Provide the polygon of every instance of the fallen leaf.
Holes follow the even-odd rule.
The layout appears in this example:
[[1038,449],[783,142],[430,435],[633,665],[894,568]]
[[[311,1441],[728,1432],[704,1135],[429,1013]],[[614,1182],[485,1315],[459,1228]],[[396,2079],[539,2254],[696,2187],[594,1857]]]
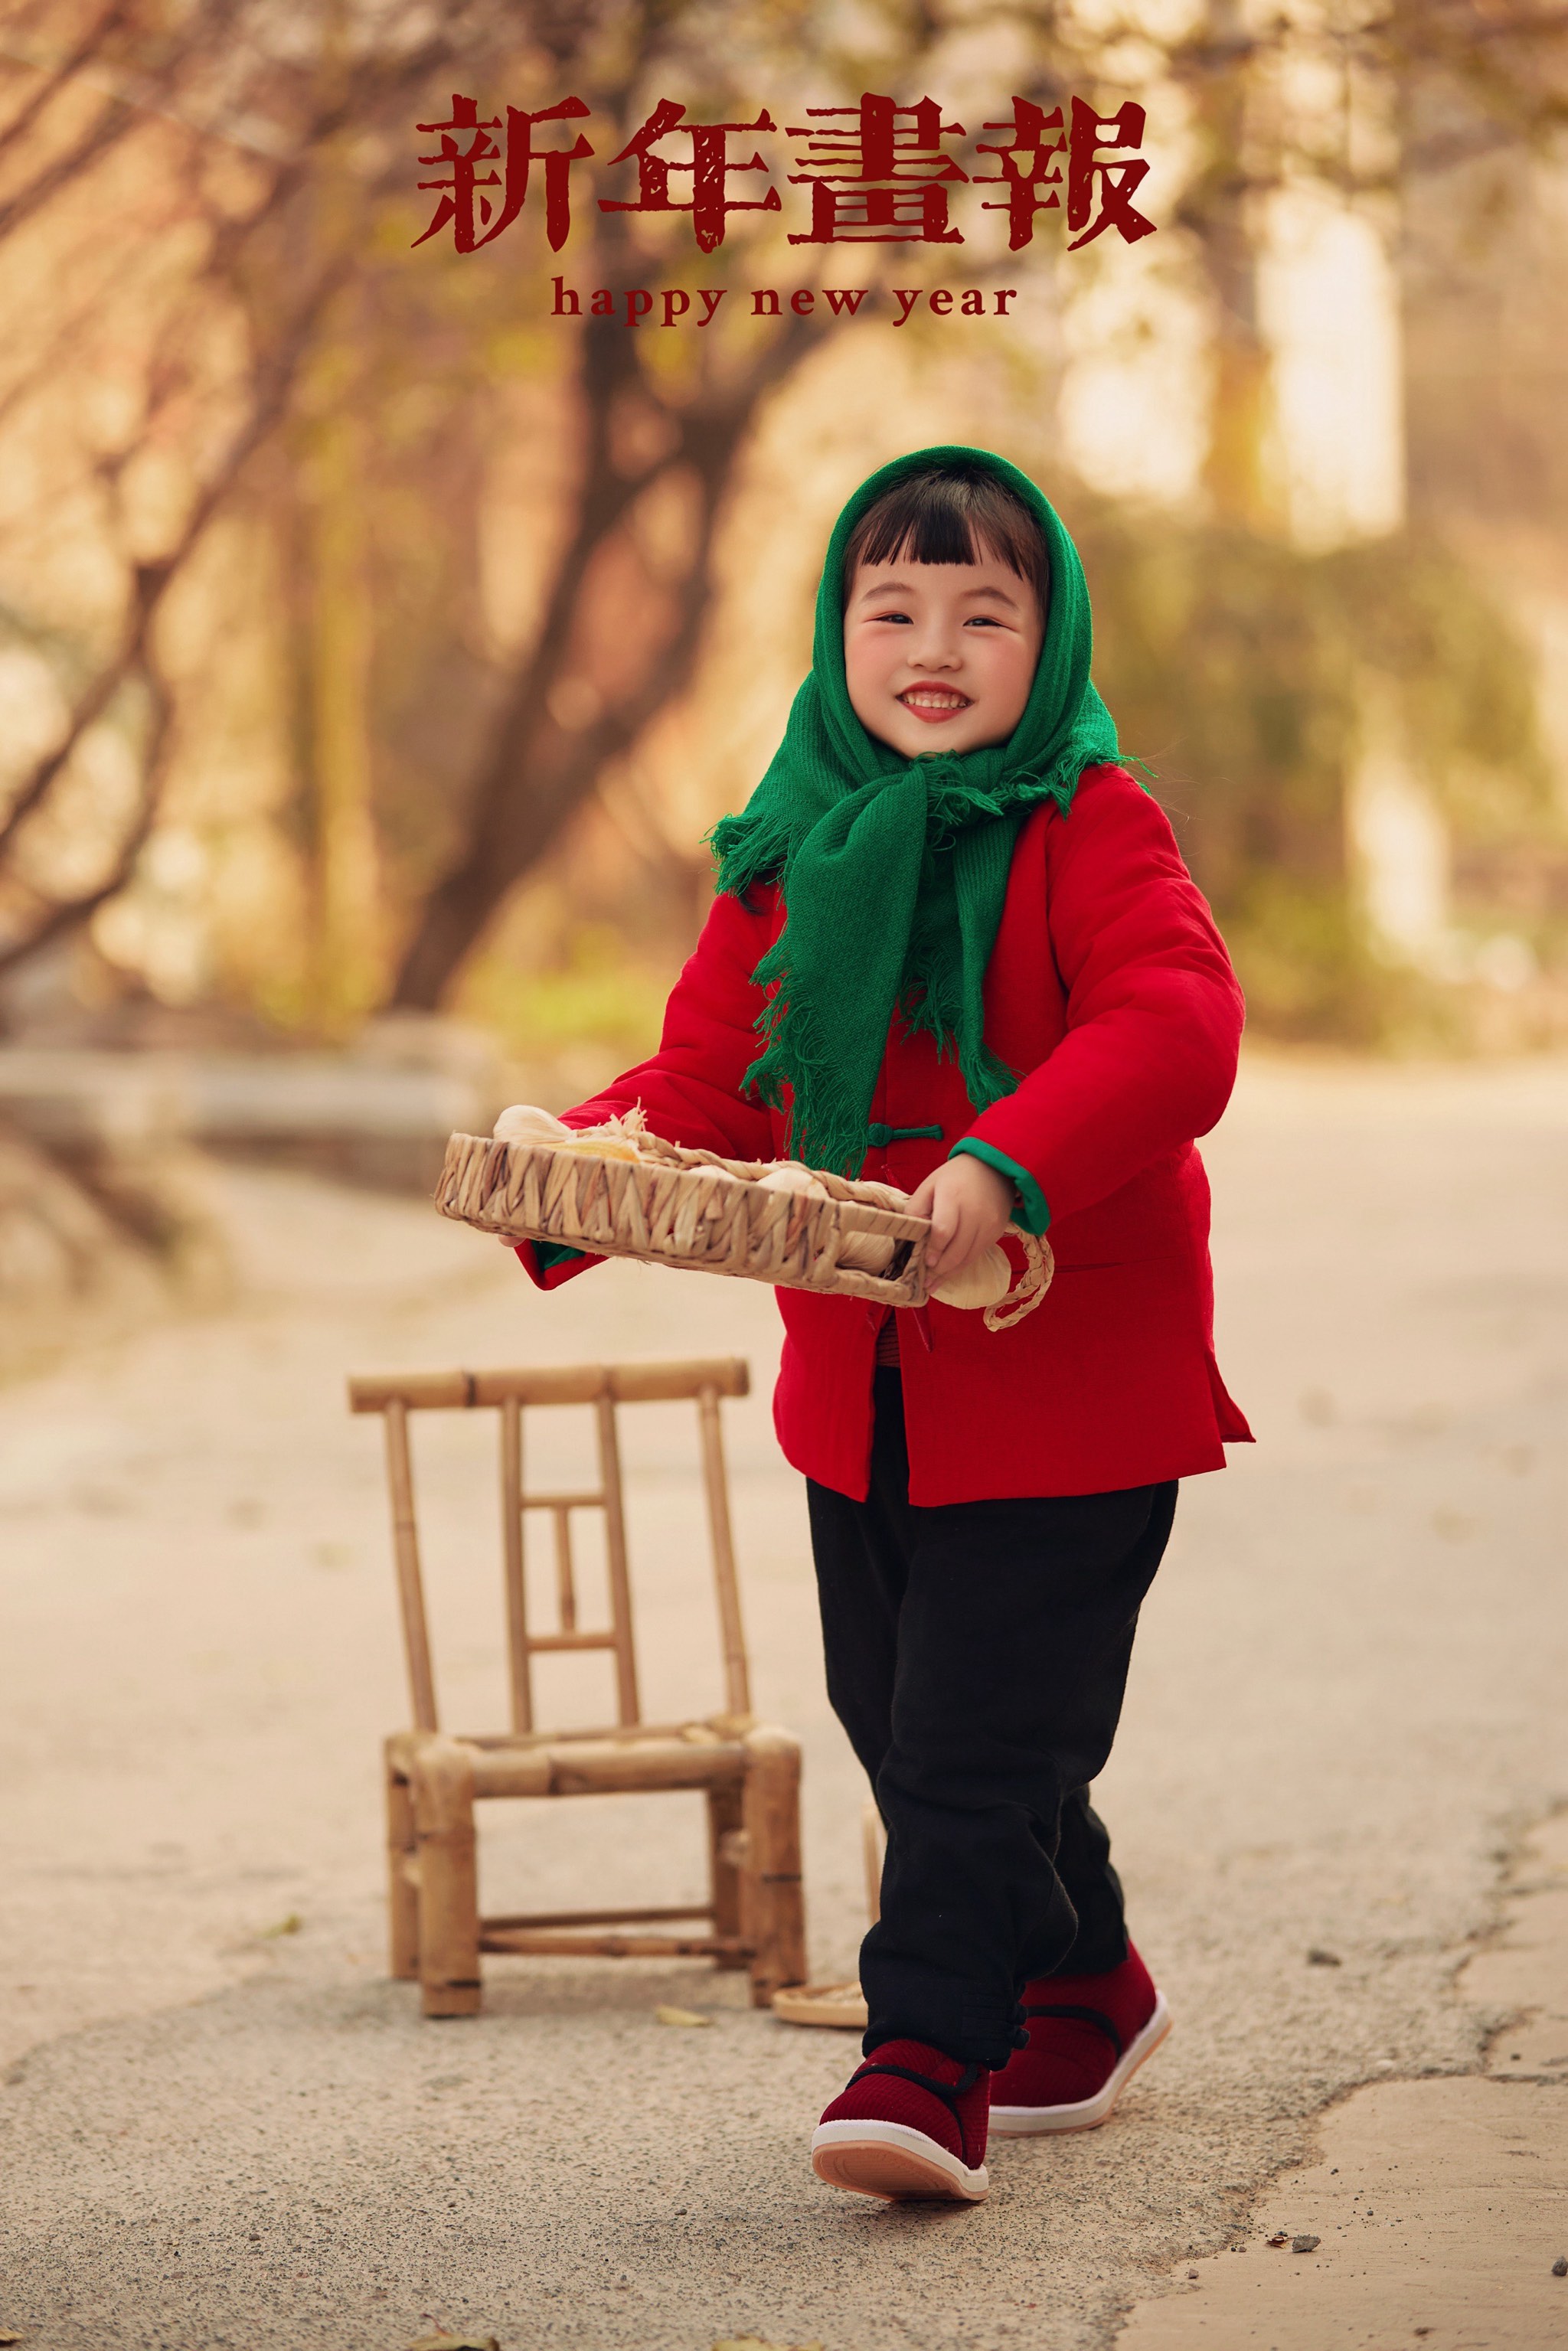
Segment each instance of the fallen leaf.
[[1290,2241],[1289,2233],[1281,2230],[1269,2236],[1267,2241],[1270,2246],[1276,2248],[1281,2247]]
[[23,2338],[18,2333],[0,2329],[0,2346],[15,2346],[20,2343]]
[[656,2021],[663,2025],[687,2027],[704,2027],[711,2025],[711,2017],[675,2005],[658,2005],[654,2012]]
[[289,1913],[282,1919],[271,1926],[258,1930],[257,1939],[270,1939],[298,1934],[301,1929],[303,1921],[298,1913]]

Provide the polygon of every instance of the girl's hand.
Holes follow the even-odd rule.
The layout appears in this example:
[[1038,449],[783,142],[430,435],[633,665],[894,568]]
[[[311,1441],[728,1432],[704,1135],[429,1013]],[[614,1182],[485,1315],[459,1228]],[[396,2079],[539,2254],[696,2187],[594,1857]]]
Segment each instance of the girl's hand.
[[944,1163],[918,1186],[910,1202],[910,1214],[931,1219],[932,1235],[925,1260],[930,1280],[959,1273],[978,1252],[998,1239],[1015,1214],[1016,1196],[1012,1184],[987,1163],[967,1152]]

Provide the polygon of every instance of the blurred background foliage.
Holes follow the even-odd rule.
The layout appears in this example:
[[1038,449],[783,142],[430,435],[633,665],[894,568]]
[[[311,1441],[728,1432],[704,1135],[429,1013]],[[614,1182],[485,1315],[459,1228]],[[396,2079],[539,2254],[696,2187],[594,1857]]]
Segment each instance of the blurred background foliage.
[[[1356,899],[1344,799],[1376,715],[1392,721],[1405,753],[1456,835],[1532,856],[1555,845],[1561,828],[1537,720],[1535,676],[1521,638],[1483,579],[1433,538],[1403,531],[1353,549],[1306,554],[1262,535],[1214,526],[1148,528],[1121,508],[1099,507],[1078,519],[1081,540],[1096,585],[1100,684],[1116,710],[1124,739],[1147,759],[1188,859],[1221,919],[1258,1029],[1285,1039],[1331,1038],[1364,1044],[1396,1034],[1428,1044],[1454,1041],[1461,1023],[1408,965],[1382,953]],[[1381,686],[1383,713],[1367,708]]]
[[[835,507],[871,465],[925,438],[1002,444],[1038,475],[1080,535],[1097,610],[1097,676],[1227,927],[1261,1033],[1357,1046],[1530,1047],[1568,1034],[1567,465],[1560,426],[1568,229],[1562,17],[1542,0],[781,0],[741,14],[683,0],[280,8],[252,0],[16,0],[0,12],[0,1020],[15,1040],[341,1042],[379,1013],[460,1013],[570,1086],[645,1047],[712,885],[701,836],[761,773],[807,656],[814,566]],[[598,209],[635,182],[611,160],[664,95],[701,121],[790,120],[869,89],[936,95],[969,138],[1014,96],[1146,104],[1155,237],[1067,255],[1054,220],[1018,256],[976,207],[964,248],[829,248],[829,283],[1017,286],[1016,316],[973,324],[752,318],[747,287],[822,283],[824,254],[785,242],[793,219],[736,214],[717,251],[698,255],[686,219]],[[478,253],[434,235],[417,162],[459,89],[495,111],[581,96],[595,158],[573,167],[571,236],[552,253],[533,202]],[[580,289],[724,286],[731,296],[704,330],[551,316],[554,277]]]

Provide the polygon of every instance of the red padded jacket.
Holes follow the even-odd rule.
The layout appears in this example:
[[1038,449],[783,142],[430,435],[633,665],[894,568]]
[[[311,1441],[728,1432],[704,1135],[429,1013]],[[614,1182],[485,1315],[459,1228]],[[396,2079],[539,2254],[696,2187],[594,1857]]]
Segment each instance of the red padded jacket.
[[[1207,1183],[1193,1140],[1216,1123],[1232,1091],[1243,1013],[1241,995],[1207,904],[1186,870],[1166,816],[1123,768],[1103,767],[1085,772],[1068,816],[1046,802],[1021,827],[985,988],[987,1041],[1022,1079],[1014,1092],[977,1116],[952,1059],[894,1024],[871,1110],[874,1146],[862,1172],[910,1190],[967,1135],[985,1142],[1033,1176],[1048,1206],[1056,1278],[1041,1306],[1014,1328],[988,1332],[979,1313],[932,1306],[899,1318],[912,1501],[919,1505],[1113,1490],[1223,1467],[1222,1445],[1251,1435],[1220,1380],[1213,1352]],[[759,889],[749,906],[721,895],[670,998],[659,1051],[568,1116],[584,1125],[640,1102],[653,1129],[672,1141],[752,1159],[785,1152],[784,1119],[742,1095],[761,998],[749,976],[784,923],[778,892]],[[773,1411],[781,1447],[797,1469],[857,1499],[868,1491],[874,1334],[883,1311],[854,1299],[779,1289],[786,1338]],[[535,1280],[551,1289],[599,1259],[559,1264],[541,1275],[528,1244],[517,1252]],[[941,1136],[879,1142],[884,1130],[934,1125]]]

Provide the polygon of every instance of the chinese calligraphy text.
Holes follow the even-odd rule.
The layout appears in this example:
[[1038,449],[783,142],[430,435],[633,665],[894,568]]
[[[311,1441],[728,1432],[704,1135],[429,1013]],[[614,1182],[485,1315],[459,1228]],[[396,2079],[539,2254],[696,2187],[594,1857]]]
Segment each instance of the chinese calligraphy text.
[[[806,122],[779,129],[765,106],[748,121],[693,123],[684,104],[664,98],[603,166],[635,168],[636,193],[592,198],[604,214],[687,214],[700,252],[716,250],[734,214],[781,214],[785,204],[758,141],[782,136],[800,144],[786,183],[810,194],[807,225],[787,230],[790,246],[890,245],[949,247],[966,243],[954,202],[971,183],[1000,190],[978,210],[1006,213],[1010,252],[1032,244],[1039,214],[1064,211],[1072,252],[1113,231],[1129,245],[1155,232],[1156,225],[1132,202],[1152,166],[1142,153],[1146,110],[1130,99],[1108,116],[1075,95],[1065,110],[1014,96],[1010,119],[984,122],[975,152],[999,168],[970,173],[952,151],[969,134],[928,96],[908,105],[869,91],[856,104],[806,109]],[[577,125],[591,120],[591,110],[575,95],[532,112],[511,107],[482,119],[477,99],[454,93],[448,118],[417,126],[439,142],[418,160],[437,173],[417,183],[439,199],[419,245],[451,230],[455,250],[467,253],[491,243],[517,220],[540,181],[544,231],[552,252],[560,252],[572,230],[573,172],[598,151]]]

